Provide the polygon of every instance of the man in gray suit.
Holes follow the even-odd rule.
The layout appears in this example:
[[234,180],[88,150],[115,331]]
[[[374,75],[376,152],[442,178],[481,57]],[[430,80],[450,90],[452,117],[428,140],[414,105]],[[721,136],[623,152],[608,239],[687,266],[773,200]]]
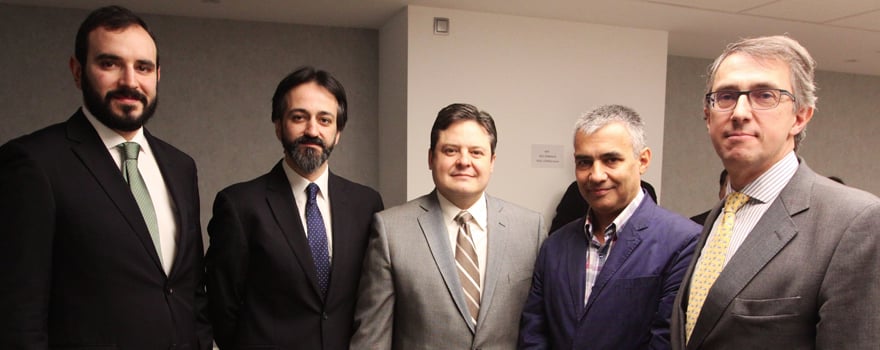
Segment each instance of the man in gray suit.
[[440,111],[432,128],[428,161],[436,188],[432,193],[376,214],[366,255],[355,314],[355,332],[351,345],[352,349],[509,349],[516,347],[520,314],[528,293],[534,262],[545,235],[542,218],[539,214],[486,194],[485,190],[493,169],[497,136],[494,122],[490,115],[468,104],[451,104]]
[[704,112],[710,138],[729,175],[727,199],[711,211],[697,246],[698,255],[691,264],[676,300],[672,318],[672,344],[674,349],[878,349],[880,341],[880,199],[868,193],[844,186],[815,173],[795,153],[815,109],[814,61],[801,45],[788,37],[775,36],[743,40],[729,46],[710,68]]

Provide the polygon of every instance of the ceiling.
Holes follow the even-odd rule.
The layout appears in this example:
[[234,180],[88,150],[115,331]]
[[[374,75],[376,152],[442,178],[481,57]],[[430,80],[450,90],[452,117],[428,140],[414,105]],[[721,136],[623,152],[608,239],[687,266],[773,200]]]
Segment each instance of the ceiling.
[[[674,55],[714,59],[726,44],[744,37],[786,33],[798,40],[812,53],[820,69],[824,70],[880,76],[880,0],[737,0],[492,0],[188,0],[116,0],[115,3],[129,8],[139,13],[303,24],[363,28],[378,28],[389,18],[407,5],[436,7],[563,20],[668,31],[669,35],[669,54]],[[0,3],[69,8],[93,9],[106,4],[106,0],[0,0]]]

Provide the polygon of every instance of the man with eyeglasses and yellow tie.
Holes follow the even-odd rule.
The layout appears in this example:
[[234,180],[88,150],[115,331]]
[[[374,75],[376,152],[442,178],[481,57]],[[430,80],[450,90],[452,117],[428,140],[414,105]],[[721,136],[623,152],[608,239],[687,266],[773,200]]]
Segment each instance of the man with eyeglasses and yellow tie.
[[743,40],[730,45],[710,67],[704,109],[707,128],[714,147],[729,175],[728,195],[711,212],[674,305],[671,334],[673,349],[877,349],[880,342],[880,199],[868,193],[841,185],[813,172],[796,152],[815,109],[814,61],[804,47],[787,36],[770,36]]

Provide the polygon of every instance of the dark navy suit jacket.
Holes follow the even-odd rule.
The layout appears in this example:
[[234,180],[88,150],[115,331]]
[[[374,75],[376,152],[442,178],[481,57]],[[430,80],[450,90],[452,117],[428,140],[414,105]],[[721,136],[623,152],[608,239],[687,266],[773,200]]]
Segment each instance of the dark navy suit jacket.
[[543,245],[536,263],[531,290],[522,315],[519,345],[521,349],[669,349],[669,321],[675,296],[691,258],[700,226],[686,218],[663,209],[646,196],[619,234],[618,238],[593,286],[588,303],[584,304],[587,238],[584,232],[585,217],[567,224],[551,235]]
[[268,173],[253,180],[231,186],[218,193],[214,205],[214,214],[208,226],[211,242],[206,258],[209,310],[215,331],[215,339],[220,349],[347,349],[352,332],[356,295],[373,215],[384,207],[379,193],[370,188],[350,181],[330,172],[328,182],[333,240],[333,254],[329,287],[326,295],[321,295],[314,262],[290,185],[282,167],[282,160]]

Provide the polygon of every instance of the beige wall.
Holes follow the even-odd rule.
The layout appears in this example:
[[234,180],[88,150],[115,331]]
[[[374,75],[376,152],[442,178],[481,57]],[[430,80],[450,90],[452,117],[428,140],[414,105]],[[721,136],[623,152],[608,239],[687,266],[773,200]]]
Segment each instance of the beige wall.
[[[667,33],[663,32],[503,15],[410,6],[408,10],[407,121],[407,200],[432,191],[433,185],[427,163],[430,130],[438,110],[453,102],[471,103],[493,115],[498,132],[497,158],[488,191],[494,195],[543,213],[548,226],[562,193],[574,178],[572,135],[575,120],[584,112],[600,104],[618,103],[631,106],[642,114],[648,126],[648,141],[654,149],[654,163],[646,176],[659,187],[663,156],[663,115],[665,96]],[[531,163],[533,145],[555,145],[561,148],[560,168],[536,168]],[[450,35],[434,35],[432,29],[433,17],[444,17],[450,20]]]

